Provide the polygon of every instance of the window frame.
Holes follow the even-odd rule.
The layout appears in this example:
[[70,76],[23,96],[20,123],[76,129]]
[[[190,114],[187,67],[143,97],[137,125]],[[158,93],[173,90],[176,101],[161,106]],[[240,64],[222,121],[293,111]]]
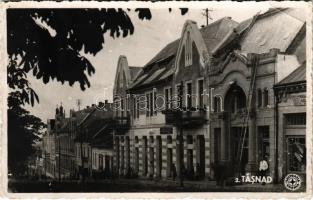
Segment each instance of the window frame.
[[[185,101],[185,105],[187,110],[190,110],[193,106],[192,98],[193,94],[193,81],[191,80],[187,81],[185,81],[184,86],[185,87],[183,97],[184,95]],[[190,98],[188,98],[188,84],[190,84],[191,88],[190,86],[191,91]],[[189,100],[190,102],[190,108],[189,105]]]
[[[204,77],[200,77],[202,78],[199,78],[195,81],[197,81],[196,86],[196,91],[198,96],[197,97],[197,107],[200,109],[205,107],[204,96],[205,86]],[[199,88],[200,90],[200,86],[199,82],[202,81],[202,93],[204,94],[200,94]],[[202,106],[201,104],[202,101]]]

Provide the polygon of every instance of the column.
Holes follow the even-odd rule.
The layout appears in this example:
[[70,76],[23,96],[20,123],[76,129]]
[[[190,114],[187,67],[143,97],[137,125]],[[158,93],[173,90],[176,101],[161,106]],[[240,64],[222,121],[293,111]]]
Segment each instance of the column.
[[220,143],[221,147],[220,149],[221,151],[221,160],[222,162],[226,162],[228,161],[226,144],[227,142],[227,114],[228,113],[224,112],[222,113],[221,113],[219,117],[221,120],[221,145]]
[[249,148],[248,153],[248,157],[247,172],[252,173],[250,174],[255,174],[256,171],[257,173],[257,168],[256,155],[257,151],[256,150],[256,122],[255,111],[253,110],[251,110],[249,116],[249,121],[248,126],[249,124],[248,146]]

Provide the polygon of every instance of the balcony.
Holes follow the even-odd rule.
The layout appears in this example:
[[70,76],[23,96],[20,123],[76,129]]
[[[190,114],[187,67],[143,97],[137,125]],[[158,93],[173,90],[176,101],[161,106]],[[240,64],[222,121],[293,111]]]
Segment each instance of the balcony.
[[162,112],[165,116],[165,118],[166,124],[188,128],[197,127],[202,125],[206,123],[207,119],[206,118],[206,111],[203,109],[197,109],[199,110],[193,109],[188,110],[186,109],[167,109],[169,110],[165,110]]
[[125,133],[128,129],[129,131],[130,125],[130,116],[125,116],[121,117],[119,116],[114,118],[114,128],[117,134],[118,133]]

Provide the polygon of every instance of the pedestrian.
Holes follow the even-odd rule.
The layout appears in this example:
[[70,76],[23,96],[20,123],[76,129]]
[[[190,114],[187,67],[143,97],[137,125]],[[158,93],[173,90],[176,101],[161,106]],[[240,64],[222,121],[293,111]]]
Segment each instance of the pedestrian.
[[176,180],[177,174],[176,167],[174,163],[172,163],[172,168],[171,166],[172,173],[172,177],[174,182]]
[[[268,169],[267,155],[266,157],[266,154],[260,162],[259,165],[259,173],[261,177],[261,180],[263,180],[263,179],[266,175],[266,173]],[[265,182],[262,182],[262,185],[265,185]]]
[[211,165],[213,165],[214,177],[216,181],[216,185],[218,186],[220,185],[221,177],[220,167],[218,162],[216,162]]
[[191,165],[189,170],[189,174],[188,175],[190,180],[193,180],[194,178],[194,167],[195,166]]
[[200,178],[200,164],[198,163],[196,163],[196,179],[199,180]]

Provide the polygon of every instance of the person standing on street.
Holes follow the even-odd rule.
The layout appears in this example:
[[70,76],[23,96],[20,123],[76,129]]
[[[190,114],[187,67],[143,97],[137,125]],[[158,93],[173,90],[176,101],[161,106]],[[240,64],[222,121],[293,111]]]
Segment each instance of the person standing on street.
[[[263,179],[266,175],[267,169],[268,171],[268,165],[267,158],[265,155],[261,161],[260,160],[259,167],[259,173],[261,177],[262,181]],[[265,182],[262,182],[262,185],[265,185]]]

